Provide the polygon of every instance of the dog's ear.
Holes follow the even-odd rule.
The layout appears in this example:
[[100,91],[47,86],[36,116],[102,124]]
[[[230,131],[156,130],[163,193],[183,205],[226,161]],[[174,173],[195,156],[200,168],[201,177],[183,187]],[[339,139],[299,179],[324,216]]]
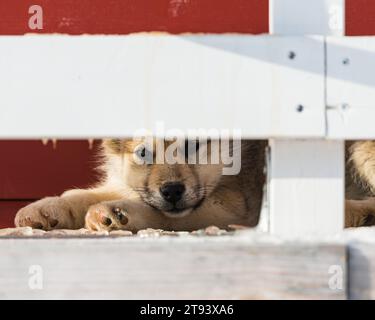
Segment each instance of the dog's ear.
[[123,140],[119,139],[104,139],[102,142],[103,149],[107,152],[110,153],[114,153],[116,154],[123,153],[124,149],[124,144]]
[[129,138],[131,139],[103,139],[102,144],[102,149],[104,153],[117,155],[120,154],[129,153],[133,153],[137,147],[138,146],[143,143],[143,139],[133,139]]

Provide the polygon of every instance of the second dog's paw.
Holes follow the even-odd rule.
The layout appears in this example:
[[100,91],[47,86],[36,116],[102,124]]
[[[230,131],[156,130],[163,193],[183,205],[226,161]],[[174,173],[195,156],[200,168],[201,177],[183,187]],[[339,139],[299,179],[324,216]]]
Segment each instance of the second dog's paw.
[[106,231],[127,229],[127,227],[129,220],[129,216],[128,212],[124,209],[116,206],[111,205],[110,202],[104,202],[91,206],[88,211],[85,218],[85,228],[90,230],[99,231],[106,230]]
[[371,199],[357,200],[346,200],[345,205],[345,227],[355,227],[370,226],[375,225],[375,203],[374,199],[370,198]]

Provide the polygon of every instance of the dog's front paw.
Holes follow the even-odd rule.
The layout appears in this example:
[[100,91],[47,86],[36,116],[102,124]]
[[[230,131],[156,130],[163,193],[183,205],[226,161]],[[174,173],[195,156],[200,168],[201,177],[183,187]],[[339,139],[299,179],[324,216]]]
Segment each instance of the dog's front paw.
[[60,197],[48,197],[32,203],[18,211],[15,218],[15,223],[16,227],[24,227],[28,226],[37,229],[49,230],[66,228],[67,229],[74,229],[74,218],[69,203],[64,199]]
[[353,227],[370,226],[375,225],[375,198],[368,198],[370,199],[358,200],[346,200],[345,205],[345,227]]
[[91,206],[88,211],[85,218],[85,228],[90,230],[99,231],[126,230],[129,222],[129,213],[125,209],[115,205],[111,204],[111,202],[104,202]]

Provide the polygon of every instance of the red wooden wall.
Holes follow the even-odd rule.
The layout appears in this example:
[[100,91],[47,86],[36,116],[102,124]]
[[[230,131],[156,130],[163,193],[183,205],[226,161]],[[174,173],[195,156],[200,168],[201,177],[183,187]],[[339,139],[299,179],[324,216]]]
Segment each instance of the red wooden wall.
[[1,18],[0,23],[0,34],[22,34],[29,33],[28,22],[29,15],[28,9],[31,5],[38,4],[43,8],[44,18],[44,30],[37,30],[37,33],[98,34],[126,34],[134,32],[151,31],[163,31],[172,33],[193,32],[209,32],[218,33],[229,32],[252,33],[263,33],[268,31],[268,0],[78,0],[1,0],[0,5]]
[[345,19],[346,25],[346,35],[354,36],[367,35],[375,35],[375,0],[346,0],[346,15]]
[[21,207],[37,199],[47,196],[52,196],[61,194],[65,190],[77,187],[86,187],[95,183],[98,175],[94,169],[97,164],[97,157],[95,157],[98,147],[100,141],[96,141],[90,150],[88,141],[79,140],[75,141],[58,140],[54,148],[52,141],[50,141],[45,146],[41,140],[26,141],[14,140],[0,140],[0,148],[1,152],[0,163],[0,227],[12,226],[15,213]]
[[[231,32],[256,34],[268,32],[268,0],[78,0],[1,0],[0,5],[0,35],[22,35],[28,33],[64,33],[74,35],[85,34],[125,34],[146,31],[161,31],[173,33],[196,32],[226,33]],[[51,140],[46,147],[39,141],[0,141],[0,227],[12,226],[14,215],[17,209],[30,202],[45,196],[57,195],[72,187],[85,187],[95,181],[95,160],[93,156],[95,149],[89,150],[87,141],[59,141],[54,149]],[[375,35],[375,0],[346,0],[346,35]],[[39,4],[43,8],[44,30],[32,30],[28,29],[29,6]]]

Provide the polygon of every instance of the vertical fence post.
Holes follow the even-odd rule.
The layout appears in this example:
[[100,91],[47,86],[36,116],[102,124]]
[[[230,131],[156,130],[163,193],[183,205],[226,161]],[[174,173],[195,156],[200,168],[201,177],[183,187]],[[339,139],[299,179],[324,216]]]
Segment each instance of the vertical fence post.
[[[270,232],[282,236],[306,236],[327,235],[336,233],[343,229],[344,221],[344,178],[345,174],[344,155],[344,141],[333,140],[329,142],[323,135],[322,139],[308,140],[284,139],[270,139],[270,145],[269,188]],[[342,35],[344,31],[344,0],[270,0],[270,33],[281,35]],[[321,80],[325,82],[324,73]]]
[[340,141],[314,140],[284,140],[274,139],[270,141],[271,153],[270,176],[270,232],[274,234],[292,236],[325,235],[336,233],[343,229],[344,207],[344,143]]

